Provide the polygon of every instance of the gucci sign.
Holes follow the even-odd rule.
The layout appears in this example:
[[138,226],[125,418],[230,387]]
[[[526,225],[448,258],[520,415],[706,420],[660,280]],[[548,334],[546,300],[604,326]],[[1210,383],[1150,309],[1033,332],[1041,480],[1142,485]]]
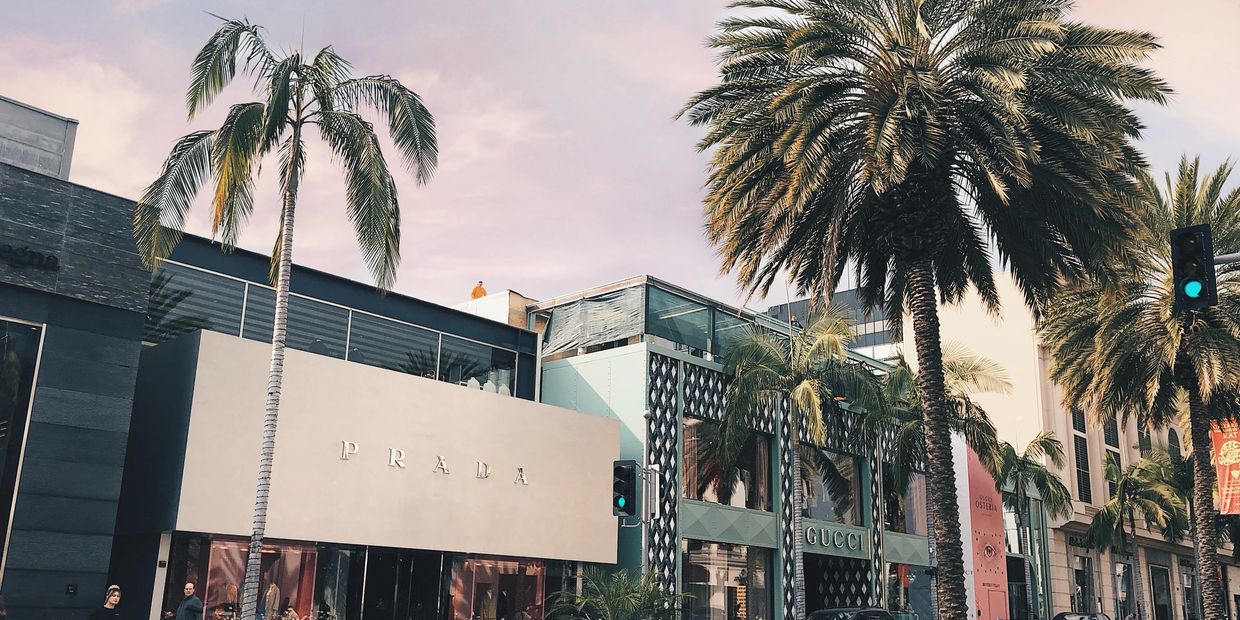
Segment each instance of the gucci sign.
[[820,546],[833,549],[852,551],[856,552],[861,550],[862,536],[855,532],[846,532],[842,530],[833,528],[809,526],[805,528],[805,544]]

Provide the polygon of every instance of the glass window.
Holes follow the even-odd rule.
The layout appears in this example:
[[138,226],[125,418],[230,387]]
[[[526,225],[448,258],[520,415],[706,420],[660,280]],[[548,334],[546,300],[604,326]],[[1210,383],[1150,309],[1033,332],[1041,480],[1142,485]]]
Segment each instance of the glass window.
[[772,595],[770,587],[770,551],[764,548],[684,539],[682,543],[682,592],[691,596],[684,602],[684,620],[770,620],[772,616]]
[[444,334],[439,363],[439,380],[505,395],[511,395],[514,385],[516,358],[515,352],[492,347]]
[[1116,618],[1123,619],[1128,618],[1135,613],[1135,599],[1133,595],[1133,578],[1131,565],[1123,563],[1115,563],[1115,608]]
[[683,437],[684,498],[765,511],[771,511],[770,484],[770,439],[759,433],[747,432],[730,472],[724,472],[720,457],[721,428],[718,424],[686,417]]
[[1183,597],[1182,598],[1182,617],[1185,620],[1199,620],[1200,616],[1197,611],[1197,607],[1200,596],[1197,588],[1195,570],[1192,564],[1181,563],[1179,567]]
[[1086,438],[1076,434],[1073,438],[1077,482],[1078,500],[1087,503],[1092,503],[1092,493],[1088,445]]
[[239,335],[245,286],[243,282],[175,264],[165,262],[157,269],[151,282],[150,295],[144,329],[144,341],[156,344],[196,330],[206,329],[232,335]]
[[730,347],[733,343],[749,334],[753,328],[749,322],[733,314],[715,309],[714,314],[714,321],[713,325],[714,333],[712,343],[714,348],[713,353],[721,358],[726,358]]
[[890,599],[890,610],[904,612],[914,618],[932,618],[934,613],[931,603],[930,589],[931,581],[926,567],[904,564],[886,563],[888,591]]
[[851,456],[820,449],[805,447],[802,451],[802,473],[804,488],[804,505],[803,516],[807,518],[852,525],[861,525],[860,512],[860,465],[858,459]]
[[[258,618],[274,620],[291,616],[356,620],[360,617],[365,553],[363,549],[337,545],[268,541],[263,546],[260,567]],[[173,538],[162,611],[173,612],[183,597],[182,586],[186,583],[194,583],[196,596],[202,600],[205,618],[232,618],[239,612],[242,581],[244,577],[249,545],[248,540],[241,538],[178,534]]]
[[4,507],[0,512],[0,549],[7,545],[8,521],[15,498],[16,479],[35,378],[34,374],[40,346],[40,328],[9,321],[0,320],[0,462],[3,468],[0,472],[0,498]]
[[[519,560],[466,556],[457,556],[452,563],[451,595],[452,615],[453,620],[543,620],[546,582],[546,566],[542,560],[523,559]],[[436,616],[412,616],[415,618]]]
[[434,379],[437,375],[439,333],[356,312],[353,314],[348,360]]
[[1092,562],[1089,556],[1074,556],[1074,590],[1072,594],[1072,611],[1083,613],[1094,613],[1094,591],[1092,569]]
[[884,463],[882,467],[883,471],[883,487],[885,502],[885,528],[890,531],[922,536],[927,536],[926,490],[924,473],[910,472],[904,488],[897,486],[890,463]]
[[[348,311],[343,308],[296,296],[290,294],[286,345],[291,348],[343,359],[348,321]],[[272,336],[275,307],[275,290],[260,286],[250,285],[248,294],[243,337],[270,343]]]
[[647,333],[687,347],[697,354],[710,350],[709,342],[711,335],[711,309],[706,305],[690,301],[654,286],[648,287],[646,326]]

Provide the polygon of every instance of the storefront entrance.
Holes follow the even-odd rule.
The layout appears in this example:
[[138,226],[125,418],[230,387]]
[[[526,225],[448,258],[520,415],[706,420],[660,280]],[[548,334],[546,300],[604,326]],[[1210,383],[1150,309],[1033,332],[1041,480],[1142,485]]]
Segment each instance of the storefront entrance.
[[1172,620],[1172,600],[1170,576],[1169,568],[1160,566],[1150,565],[1151,589],[1153,594],[1152,607],[1154,620]]
[[366,585],[362,600],[363,617],[367,620],[435,620],[440,617],[443,585],[441,577],[444,559],[444,553],[429,551],[370,548],[366,562]]

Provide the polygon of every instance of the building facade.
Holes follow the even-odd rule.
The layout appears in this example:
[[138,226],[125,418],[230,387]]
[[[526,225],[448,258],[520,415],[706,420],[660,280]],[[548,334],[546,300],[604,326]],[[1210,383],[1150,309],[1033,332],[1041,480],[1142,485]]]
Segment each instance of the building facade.
[[[753,620],[794,617],[793,580],[792,443],[786,407],[775,407],[757,416],[736,473],[720,475],[707,450],[724,410],[727,379],[721,363],[736,338],[754,327],[787,336],[786,324],[723,305],[651,277],[640,277],[530,305],[530,323],[544,327],[542,401],[559,406],[617,418],[622,423],[620,455],[657,468],[659,484],[657,516],[644,528],[623,529],[620,535],[619,564],[656,570],[667,588],[693,596],[686,604],[685,618]],[[924,478],[919,474],[899,493],[889,481],[886,444],[867,448],[851,440],[857,417],[845,409],[838,418],[831,417],[827,445],[815,446],[800,438],[817,468],[806,479],[806,502],[802,532],[808,608],[814,609],[884,605],[909,618],[931,618]],[[882,363],[857,355],[853,361],[881,368]]]
[[2,545],[0,560],[0,590],[13,617],[79,618],[95,605],[106,584],[137,370],[149,276],[141,265],[128,232],[134,203],[0,162],[0,455],[0,510]]
[[[532,332],[396,294],[381,295],[368,286],[312,270],[294,268],[281,413],[260,585],[262,617],[484,619],[541,619],[549,594],[575,586],[581,563],[614,564],[616,551],[615,523],[608,510],[608,479],[619,442],[619,426],[614,420],[534,403],[538,373],[536,336]],[[195,583],[210,618],[230,618],[237,612],[248,542],[275,294],[266,283],[267,257],[242,251],[225,254],[214,244],[191,236],[154,273],[134,410],[133,426],[144,430],[130,442],[117,527],[118,551],[113,554],[112,575],[125,582],[138,617],[156,618],[177,607],[184,582]]]

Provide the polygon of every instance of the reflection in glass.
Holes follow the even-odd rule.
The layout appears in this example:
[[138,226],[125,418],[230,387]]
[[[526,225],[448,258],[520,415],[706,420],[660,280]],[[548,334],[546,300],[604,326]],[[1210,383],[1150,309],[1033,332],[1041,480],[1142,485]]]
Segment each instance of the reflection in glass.
[[34,381],[34,375],[40,344],[40,328],[8,321],[0,320],[0,462],[3,468],[0,472],[0,499],[3,503],[0,512],[0,549],[7,545],[8,521],[14,501],[15,485]]
[[[359,620],[361,612],[365,550],[344,545],[298,543],[270,541],[263,545],[260,569],[258,617],[264,620],[276,620],[295,616],[317,620]],[[173,611],[181,600],[183,583],[193,583],[204,607],[204,617],[210,620],[231,620],[239,616],[240,594],[248,551],[248,541],[242,538],[177,533],[172,542],[162,611]]]
[[[343,308],[290,294],[286,344],[290,348],[343,359],[348,321],[348,311]],[[248,294],[243,337],[270,343],[272,337],[275,307],[275,291],[266,287],[251,285]]]
[[860,525],[860,463],[855,457],[803,445],[801,454],[802,478],[804,486],[804,503],[803,516],[807,518],[852,525]]
[[682,573],[683,593],[690,595],[684,603],[684,620],[768,620],[772,618],[772,598],[768,580],[770,557],[770,550],[758,547],[682,539]]
[[882,467],[885,508],[885,528],[890,531],[922,536],[927,536],[927,517],[925,477],[923,473],[909,472],[906,488],[899,489],[889,463],[884,463]]
[[512,395],[517,355],[513,352],[450,336],[444,334],[439,361],[439,380],[485,391],[507,395]]
[[240,335],[241,313],[245,291],[245,283],[217,275],[166,262],[157,269],[152,280],[144,331],[144,341],[157,344],[195,330],[206,329],[232,335]]
[[711,311],[708,306],[688,300],[654,286],[648,286],[647,291],[647,305],[646,332],[654,336],[661,337],[688,348],[697,355],[710,350],[711,324]]
[[1115,606],[1117,619],[1126,619],[1135,613],[1135,600],[1133,596],[1133,577],[1130,564],[1115,563]]
[[361,313],[355,312],[351,323],[349,360],[433,379],[437,377],[439,335],[431,331]]
[[888,609],[892,611],[911,612],[916,618],[932,618],[934,611],[931,604],[929,571],[924,567],[906,564],[886,563],[887,584],[890,601]]
[[771,511],[770,484],[770,439],[765,435],[747,431],[739,442],[734,461],[729,467],[722,462],[720,444],[724,440],[719,424],[693,418],[685,418],[683,446],[684,496],[690,499],[765,511]]
[[1094,613],[1094,592],[1092,568],[1092,560],[1089,556],[1074,556],[1074,590],[1072,594],[1072,610],[1077,612],[1086,613]]
[[719,358],[726,358],[730,346],[735,342],[745,337],[751,333],[752,329],[751,323],[731,313],[717,309],[713,310],[714,318],[712,344],[714,348],[713,353]]
[[544,611],[546,568],[543,560],[529,559],[514,560],[471,556],[467,557],[458,556],[453,560],[451,589],[452,615],[453,620],[542,620]]

